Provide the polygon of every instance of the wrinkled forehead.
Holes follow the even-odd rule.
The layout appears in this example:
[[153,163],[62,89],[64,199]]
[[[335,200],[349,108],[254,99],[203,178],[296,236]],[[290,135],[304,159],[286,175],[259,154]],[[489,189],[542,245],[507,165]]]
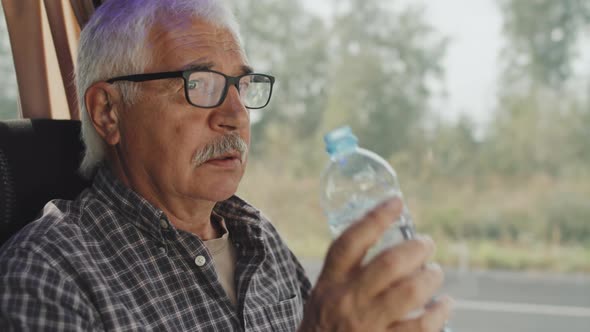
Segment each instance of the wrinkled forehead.
[[240,62],[247,65],[247,60],[242,46],[238,37],[234,35],[230,29],[219,24],[214,23],[198,17],[190,17],[188,18],[160,19],[150,30],[146,42],[146,51],[152,52],[153,64],[162,61],[168,62],[176,60],[180,67],[189,57],[207,57],[211,60],[218,58],[231,59],[231,62]]

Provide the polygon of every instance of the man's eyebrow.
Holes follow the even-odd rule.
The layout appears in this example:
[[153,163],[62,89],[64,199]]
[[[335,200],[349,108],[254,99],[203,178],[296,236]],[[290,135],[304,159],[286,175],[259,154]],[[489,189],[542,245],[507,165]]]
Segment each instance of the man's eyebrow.
[[244,75],[245,74],[250,74],[254,72],[254,70],[251,66],[245,65],[244,64],[241,68],[241,69]]
[[194,62],[187,64],[180,69],[181,71],[190,70],[209,70],[213,68],[214,64],[211,62],[200,62],[196,61],[198,62]]
[[[214,63],[212,62],[200,62],[196,61],[198,62],[192,62],[180,68],[181,71],[190,70],[210,70],[214,67]],[[254,72],[254,69],[250,66],[246,65],[242,65],[240,68],[241,73],[239,74],[250,74]]]

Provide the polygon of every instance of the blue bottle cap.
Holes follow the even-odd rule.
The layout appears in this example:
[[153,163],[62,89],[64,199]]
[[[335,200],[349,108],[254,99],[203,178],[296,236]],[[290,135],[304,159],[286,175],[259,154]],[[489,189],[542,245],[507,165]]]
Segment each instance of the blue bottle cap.
[[324,136],[324,140],[326,145],[326,151],[331,155],[358,147],[358,139],[353,133],[349,126],[344,126],[335,129],[329,132]]

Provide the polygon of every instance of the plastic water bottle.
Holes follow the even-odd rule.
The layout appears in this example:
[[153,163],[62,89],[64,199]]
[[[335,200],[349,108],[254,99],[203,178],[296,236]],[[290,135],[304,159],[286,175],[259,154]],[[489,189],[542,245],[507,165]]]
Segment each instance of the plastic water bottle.
[[[384,201],[396,197],[403,199],[403,197],[395,171],[383,158],[373,152],[359,147],[357,138],[352,132],[351,128],[347,126],[333,130],[324,136],[327,151],[330,156],[330,162],[321,176],[321,199],[320,203],[327,217],[333,237],[337,237],[353,223],[359,220],[371,210]],[[412,220],[405,203],[401,215],[385,232],[380,239],[368,252],[364,259],[365,263],[383,250],[414,237],[414,229]],[[405,319],[411,319],[424,314],[424,308],[418,308],[410,313]],[[453,332],[446,325],[441,332]]]
[[[359,147],[358,140],[349,127],[342,127],[332,131],[325,135],[326,150],[330,156],[330,162],[324,171],[321,178],[321,205],[327,217],[333,237],[337,237],[353,223],[361,218],[371,210],[384,201],[394,197],[403,198],[395,171],[385,160],[375,153]],[[404,203],[403,212],[399,219],[391,225],[381,238],[368,252],[365,261],[369,260],[381,251],[414,236],[413,225],[410,215]]]

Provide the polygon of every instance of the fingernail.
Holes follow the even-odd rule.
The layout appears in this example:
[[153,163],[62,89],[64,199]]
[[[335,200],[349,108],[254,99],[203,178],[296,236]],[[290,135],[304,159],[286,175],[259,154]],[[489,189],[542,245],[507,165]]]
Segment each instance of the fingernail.
[[448,296],[445,296],[444,302],[446,303],[448,310],[448,315],[447,319],[451,319],[453,315],[455,310],[455,306],[456,302],[455,301],[452,297]]
[[432,238],[428,235],[422,234],[416,234],[416,236],[415,238],[420,241],[427,244],[434,244],[434,242]]
[[434,253],[436,249],[436,245],[434,241],[431,237],[427,235],[420,234],[416,236],[416,239],[421,242],[426,246],[428,250],[431,255],[434,254]]
[[451,297],[447,295],[434,295],[431,300],[426,306],[426,308],[432,307],[438,303],[447,303],[451,309],[453,309],[455,305],[455,300]]
[[398,198],[393,198],[388,200],[388,207],[392,208],[393,209],[398,209],[402,207],[403,206],[403,202]]
[[427,268],[435,270],[441,270],[442,272],[442,268],[440,264],[433,262],[429,262],[425,264]]
[[455,300],[451,297],[448,295],[441,295],[443,296],[438,296],[438,297],[437,301],[444,302],[448,304],[448,305],[451,310],[454,308],[455,304]]

